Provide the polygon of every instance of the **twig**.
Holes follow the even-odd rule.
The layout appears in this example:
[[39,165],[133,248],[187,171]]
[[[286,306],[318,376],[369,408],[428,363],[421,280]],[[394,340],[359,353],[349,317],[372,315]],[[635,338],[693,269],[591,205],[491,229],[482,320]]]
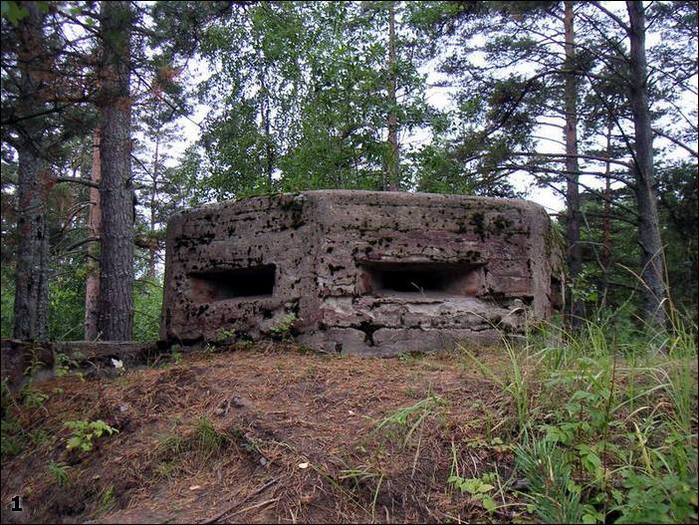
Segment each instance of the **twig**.
[[276,497],[250,506],[230,514],[229,518],[246,512],[266,505],[277,501],[281,499],[281,497]]
[[[230,512],[236,507],[248,501],[253,497],[259,494],[277,482],[277,479],[271,479],[245,498],[242,502],[238,502],[228,507],[222,512],[210,519],[198,522],[201,524],[211,524],[216,522]],[[235,512],[230,516],[234,516],[239,514],[278,500],[280,498],[274,498],[276,499],[269,500]]]

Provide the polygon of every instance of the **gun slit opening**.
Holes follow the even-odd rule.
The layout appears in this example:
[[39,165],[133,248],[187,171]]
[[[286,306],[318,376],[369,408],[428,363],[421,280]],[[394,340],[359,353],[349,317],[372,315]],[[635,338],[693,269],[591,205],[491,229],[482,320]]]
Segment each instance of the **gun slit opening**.
[[216,271],[193,273],[189,274],[191,296],[195,302],[204,303],[241,298],[273,296],[275,283],[276,266],[272,264],[263,266]]

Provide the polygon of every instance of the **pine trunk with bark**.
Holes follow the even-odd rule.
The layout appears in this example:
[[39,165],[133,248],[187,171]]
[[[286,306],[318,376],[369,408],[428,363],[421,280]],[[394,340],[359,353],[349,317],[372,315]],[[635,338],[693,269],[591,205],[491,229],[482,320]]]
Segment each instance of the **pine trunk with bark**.
[[51,185],[49,168],[43,151],[46,131],[42,117],[30,117],[44,110],[41,91],[45,88],[49,67],[43,27],[44,16],[34,3],[27,2],[24,7],[29,13],[18,23],[18,63],[20,70],[20,80],[17,111],[19,119],[26,115],[19,130],[16,148],[18,154],[17,217],[17,232],[18,236],[15,291],[13,337],[17,339],[34,340],[45,340],[48,335],[48,257],[47,200]]
[[158,184],[159,176],[159,164],[160,162],[159,155],[161,132],[161,127],[158,125],[155,135],[155,146],[152,173],[152,183],[150,195],[150,232],[148,253],[149,252],[147,277],[154,280],[156,277],[156,268],[158,244],[155,235]]
[[603,211],[603,234],[602,251],[601,260],[603,273],[603,285],[602,306],[606,306],[609,289],[609,280],[611,257],[611,201],[612,197],[611,192],[611,171],[612,145],[612,138],[613,122],[610,116],[607,125],[606,144],[605,155],[606,159],[605,166],[605,183]]
[[101,168],[100,201],[102,212],[101,226],[100,285],[100,295],[98,303],[98,329],[103,339],[116,341],[129,340],[132,334],[133,316],[133,301],[132,292],[134,277],[134,195],[131,170],[131,112],[130,83],[131,33],[133,14],[129,1],[110,1],[101,3],[101,25],[102,51],[100,73],[100,94],[98,100],[101,123],[101,142],[100,146]]
[[[565,57],[565,82],[564,86],[565,116],[566,169],[567,175],[566,198],[568,211],[566,236],[568,245],[567,254],[567,262],[572,286],[575,286],[582,269],[582,260],[580,242],[580,210],[577,129],[577,82],[575,66],[575,39],[572,1],[564,1]],[[576,298],[576,294],[570,293],[570,306],[568,311],[569,323],[573,328],[580,324],[583,306],[581,301]]]
[[[89,242],[87,246],[87,260],[86,264],[87,270],[85,297],[84,336],[85,340],[95,340],[99,337],[98,324],[98,309],[100,282],[99,251],[99,242]],[[90,237],[99,238],[101,233],[101,211],[99,189],[90,186],[89,194],[90,206],[89,204],[87,225]],[[93,133],[92,165],[91,180],[97,184],[101,182],[100,137],[100,131],[97,127]]]
[[386,181],[383,188],[392,191],[400,191],[399,180],[400,176],[399,169],[399,150],[398,131],[397,104],[397,62],[395,22],[395,2],[391,1],[389,4],[389,27],[388,84],[388,97],[389,109],[387,122],[388,134],[387,141],[388,149],[387,158]]
[[633,116],[635,140],[635,154],[632,167],[636,185],[635,190],[639,216],[639,241],[641,248],[641,264],[645,298],[644,305],[644,316],[646,321],[658,327],[664,327],[667,320],[666,306],[667,292],[665,281],[664,257],[658,217],[653,155],[651,120],[649,106],[645,41],[645,14],[642,1],[626,1],[630,24],[629,30],[630,44],[630,66],[629,99]]

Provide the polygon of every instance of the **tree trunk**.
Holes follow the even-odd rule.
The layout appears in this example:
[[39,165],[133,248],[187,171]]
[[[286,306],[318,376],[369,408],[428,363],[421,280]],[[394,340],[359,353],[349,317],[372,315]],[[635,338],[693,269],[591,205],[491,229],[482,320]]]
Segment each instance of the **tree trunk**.
[[601,260],[604,274],[603,283],[602,306],[606,305],[609,288],[609,280],[611,256],[611,165],[610,160],[612,157],[612,130],[613,124],[610,117],[607,124],[606,146],[605,181],[605,189],[604,194],[605,198],[603,206],[603,232],[602,253]]
[[388,60],[388,97],[389,109],[387,123],[388,131],[387,146],[388,144],[386,178],[385,188],[389,191],[399,191],[399,151],[398,130],[397,107],[397,68],[396,49],[395,18],[395,2],[391,1],[389,4],[389,42],[388,49],[389,53]]
[[[25,120],[20,130],[18,143],[17,230],[18,235],[13,336],[18,339],[45,340],[48,335],[48,234],[46,217],[48,193],[50,189],[49,169],[45,160],[43,148],[45,130],[41,117],[33,117]],[[24,5],[29,14],[18,23],[18,62],[21,73],[19,91],[18,116],[40,113],[43,106],[41,91],[47,82],[47,52],[44,45],[43,22],[44,17],[35,4],[29,2]]]
[[630,42],[630,68],[629,99],[633,116],[635,136],[635,152],[633,167],[636,185],[635,190],[640,219],[639,228],[639,241],[641,248],[641,263],[645,297],[644,306],[644,317],[648,323],[663,328],[667,319],[665,304],[667,293],[664,277],[664,261],[657,209],[652,143],[653,137],[648,97],[647,68],[645,44],[645,15],[642,1],[626,1],[630,24],[629,32]]
[[[95,340],[99,337],[98,326],[98,307],[100,283],[99,251],[99,243],[91,242],[87,244],[87,272],[85,298],[84,339],[89,340]],[[88,219],[87,223],[89,236],[99,238],[101,233],[101,218],[100,195],[98,189],[91,187],[89,191],[90,205],[88,211]],[[97,127],[93,133],[92,163],[91,180],[97,184],[101,182],[100,137],[100,131]]]
[[[575,286],[582,269],[582,262],[580,242],[580,215],[579,174],[577,136],[577,82],[575,66],[575,39],[572,1],[564,1],[565,14],[564,19],[565,41],[565,82],[564,86],[566,165],[567,179],[566,196],[568,212],[566,237],[568,246],[567,259],[571,286]],[[574,327],[579,326],[582,314],[583,303],[571,292],[570,309],[568,313],[570,326]]]
[[134,252],[134,194],[132,185],[130,160],[131,148],[130,49],[130,39],[133,15],[129,1],[106,1],[101,4],[101,23],[102,49],[100,79],[101,87],[98,102],[101,121],[101,141],[100,146],[101,174],[100,197],[102,212],[102,224],[100,270],[100,295],[98,303],[98,328],[104,340],[129,340],[132,334],[133,314],[133,302],[132,291],[134,276],[133,262]]
[[158,184],[159,158],[159,152],[161,133],[161,126],[156,127],[155,146],[152,173],[152,183],[150,199],[150,239],[148,269],[147,277],[151,279],[156,279],[156,261],[158,246],[155,237],[156,212]]
[[274,155],[271,133],[270,108],[270,94],[267,86],[265,56],[260,52],[260,68],[258,74],[260,85],[261,107],[261,118],[264,137],[265,165],[265,171],[267,182],[268,191],[272,193],[273,187]]

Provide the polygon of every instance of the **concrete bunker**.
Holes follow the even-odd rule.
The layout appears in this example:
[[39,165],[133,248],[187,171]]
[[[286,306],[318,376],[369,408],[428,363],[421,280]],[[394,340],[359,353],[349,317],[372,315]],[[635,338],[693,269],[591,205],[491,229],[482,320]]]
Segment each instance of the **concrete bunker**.
[[177,215],[168,225],[165,288],[160,338],[184,344],[217,339],[224,333],[252,339],[265,337],[293,318],[293,333],[301,343],[321,351],[389,355],[402,352],[439,350],[459,340],[496,341],[503,332],[516,333],[524,331],[525,318],[546,319],[558,302],[555,287],[559,255],[551,242],[549,218],[540,206],[524,201],[431,194],[332,190],[268,196],[212,205]]

